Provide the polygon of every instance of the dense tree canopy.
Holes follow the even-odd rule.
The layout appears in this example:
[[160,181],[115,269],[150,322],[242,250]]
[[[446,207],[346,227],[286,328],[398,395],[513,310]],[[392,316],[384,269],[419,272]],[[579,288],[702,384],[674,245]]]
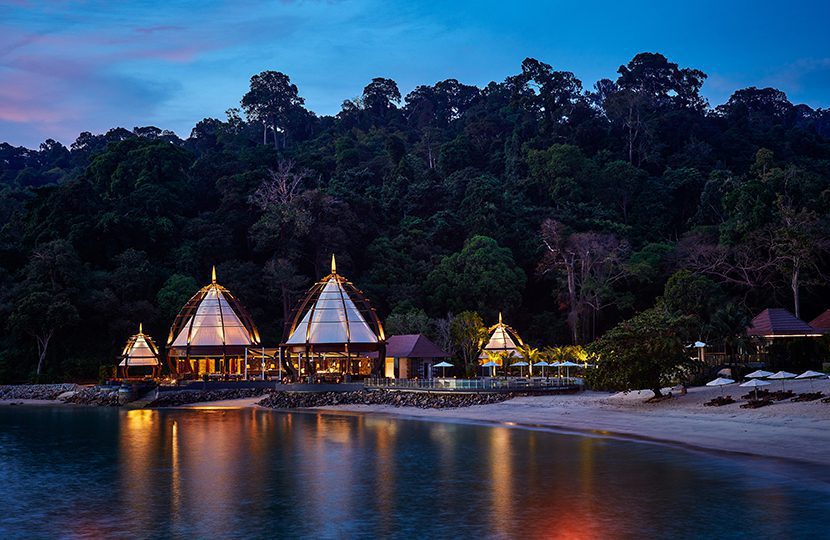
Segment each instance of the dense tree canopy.
[[453,79],[418,86],[405,96],[394,80],[376,77],[335,116],[318,116],[306,109],[301,90],[281,71],[266,71],[252,77],[249,90],[224,119],[204,118],[184,140],[158,127],[114,128],[103,134],[82,133],[68,148],[51,138],[34,150],[0,143],[0,379],[94,377],[100,365],[111,365],[122,343],[139,323],[162,344],[178,307],[218,269],[219,279],[249,308],[267,344],[279,342],[287,314],[307,286],[326,272],[331,253],[337,253],[340,270],[365,290],[393,330],[424,331],[465,359],[451,329],[492,324],[500,310],[534,347],[585,344],[655,303],[667,317],[693,321],[686,327],[708,341],[730,341],[752,313],[764,307],[785,306],[807,320],[829,307],[830,111],[792,104],[782,92],[771,88],[740,88],[723,104],[711,106],[699,93],[707,75],[656,53],[641,53],[619,68],[617,76],[586,85],[567,70],[528,57],[511,77],[479,88]]

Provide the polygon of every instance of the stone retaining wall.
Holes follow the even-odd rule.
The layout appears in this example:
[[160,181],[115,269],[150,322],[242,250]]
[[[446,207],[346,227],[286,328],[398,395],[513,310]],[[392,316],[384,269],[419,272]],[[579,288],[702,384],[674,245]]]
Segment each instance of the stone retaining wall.
[[511,393],[438,393],[373,390],[363,390],[351,392],[329,392],[311,393],[289,392],[273,392],[258,404],[262,406],[277,409],[290,409],[352,404],[387,405],[398,407],[439,408],[453,408],[502,402],[512,398],[519,394]]

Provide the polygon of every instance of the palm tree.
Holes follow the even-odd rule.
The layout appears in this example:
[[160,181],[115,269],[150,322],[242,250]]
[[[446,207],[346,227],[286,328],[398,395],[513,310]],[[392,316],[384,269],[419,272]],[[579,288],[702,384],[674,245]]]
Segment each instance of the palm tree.
[[516,349],[520,355],[529,366],[529,375],[532,376],[532,371],[533,363],[537,362],[540,355],[540,352],[538,348],[533,348],[527,344],[523,343],[516,346]]

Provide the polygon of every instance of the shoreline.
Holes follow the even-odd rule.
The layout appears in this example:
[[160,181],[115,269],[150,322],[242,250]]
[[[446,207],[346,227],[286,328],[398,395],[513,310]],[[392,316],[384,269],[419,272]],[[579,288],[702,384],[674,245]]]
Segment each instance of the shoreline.
[[[718,388],[694,387],[686,395],[651,404],[643,402],[652,394],[648,391],[616,394],[588,391],[579,394],[517,397],[503,402],[465,407],[436,409],[387,405],[346,404],[292,409],[276,409],[258,405],[263,396],[192,403],[154,408],[160,410],[252,409],[292,412],[338,414],[360,414],[384,417],[433,421],[470,422],[483,425],[554,431],[574,435],[614,438],[649,443],[670,445],[696,451],[711,451],[746,457],[770,458],[787,463],[830,466],[830,404],[818,401],[794,403],[785,400],[760,409],[741,409],[737,403],[721,407],[703,407],[704,402],[722,393]],[[821,391],[830,396],[830,380],[788,382],[786,387],[796,392]],[[74,404],[51,400],[11,399],[0,401],[0,405],[61,406]],[[732,385],[723,392],[738,397],[745,390]]]
[[[314,411],[333,413],[364,413],[403,418],[442,421],[470,421],[483,424],[528,429],[553,430],[577,435],[607,437],[671,445],[694,450],[724,452],[737,456],[769,458],[789,463],[830,466],[830,404],[818,401],[796,403],[784,401],[759,409],[741,409],[738,403],[721,407],[704,407],[702,403],[722,393],[717,388],[697,387],[690,389],[687,395],[652,404],[643,403],[652,393],[647,391],[615,394],[588,391],[570,396],[543,396],[521,397],[495,404],[455,409],[420,409],[370,405],[347,405],[319,407]],[[830,394],[830,380],[787,382],[787,388],[797,392],[819,391]],[[724,392],[737,398],[738,389],[733,386]]]

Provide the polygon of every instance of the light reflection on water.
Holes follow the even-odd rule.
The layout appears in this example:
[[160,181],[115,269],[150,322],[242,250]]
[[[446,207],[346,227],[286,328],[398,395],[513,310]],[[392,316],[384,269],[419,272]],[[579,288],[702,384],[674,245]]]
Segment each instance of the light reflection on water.
[[733,459],[647,444],[518,429],[352,415],[292,414],[256,410],[130,411],[78,408],[0,408],[0,538],[248,538],[252,537],[379,538],[464,537],[519,538],[728,537],[822,536],[824,515],[830,508],[829,484],[806,480],[814,471],[783,469],[764,460]]

